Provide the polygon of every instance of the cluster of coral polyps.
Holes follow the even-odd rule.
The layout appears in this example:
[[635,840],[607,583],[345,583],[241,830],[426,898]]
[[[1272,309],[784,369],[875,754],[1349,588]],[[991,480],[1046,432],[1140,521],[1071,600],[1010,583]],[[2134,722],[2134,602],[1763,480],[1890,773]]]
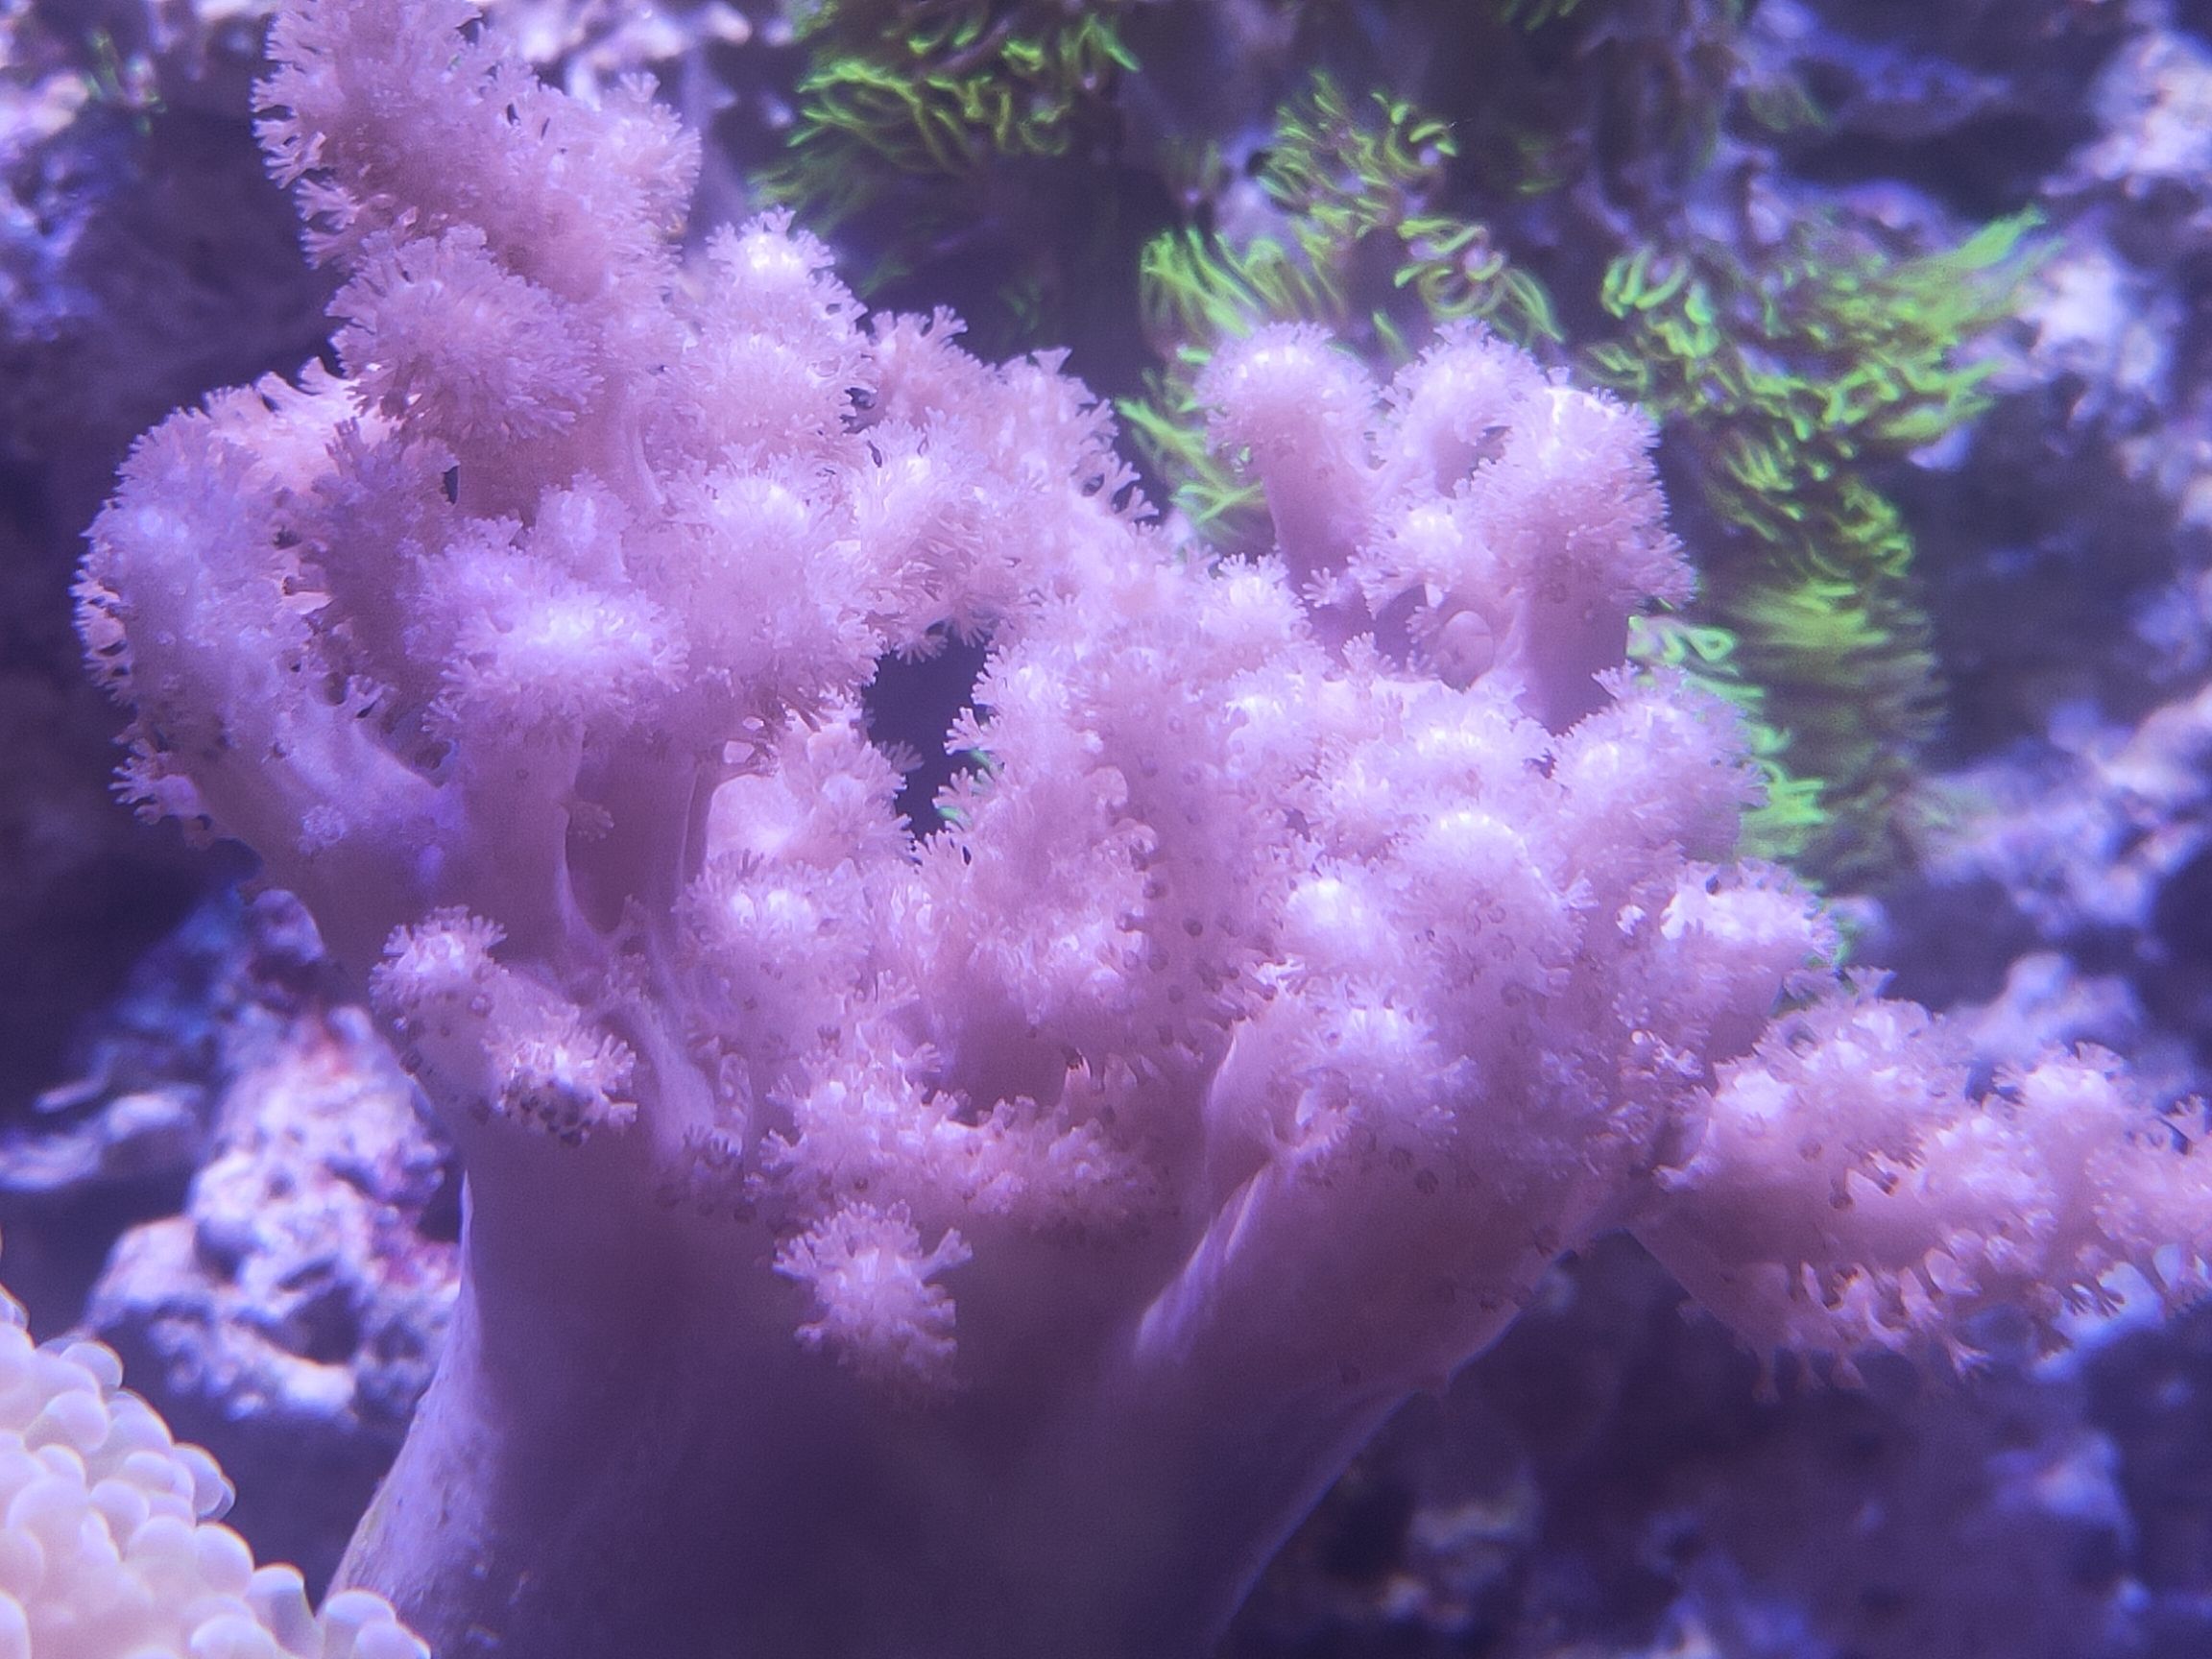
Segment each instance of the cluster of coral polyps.
[[212,1459],[196,1447],[178,1445],[152,1407],[120,1387],[121,1368],[112,1351],[90,1342],[33,1345],[19,1305],[0,1294],[0,1653],[11,1659],[102,1659],[124,1654],[188,1653],[195,1659],[428,1659],[426,1647],[396,1623],[386,1602],[361,1590],[331,1597],[318,1614],[310,1609],[299,1572],[287,1567],[255,1568],[247,1544],[218,1522],[232,1494]]
[[[1813,1350],[1960,1344],[1994,1304],[2049,1321],[2123,1261],[2192,1284],[2203,1258],[2212,1182],[2102,1058],[2056,1056],[1976,1100],[1962,1053],[1921,1011],[1836,980],[1830,926],[1788,877],[1729,860],[1750,784],[1732,718],[1675,678],[1622,666],[1630,614],[1688,590],[1636,416],[1475,333],[1451,334],[1381,391],[1313,333],[1271,328],[1219,351],[1204,382],[1218,439],[1264,486],[1277,552],[1214,566],[1147,521],[1101,410],[1050,360],[989,368],[958,349],[950,318],[864,320],[816,244],[771,217],[676,252],[692,147],[640,94],[590,108],[539,83],[458,0],[302,0],[278,14],[264,137],[343,286],[338,373],[224,394],[149,435],[94,531],[81,617],[95,667],[134,711],[132,781],[148,806],[252,845],[355,972],[462,1149],[471,1196],[463,1290],[442,1371],[347,1566],[456,1657],[493,1634],[505,1653],[1186,1654],[1203,1647],[1273,1547],[1382,1414],[1494,1338],[1561,1250],[1626,1226],[1739,1330]],[[899,762],[871,744],[860,699],[883,659],[987,640],[989,663],[943,745],[974,760],[919,840],[895,810]]]

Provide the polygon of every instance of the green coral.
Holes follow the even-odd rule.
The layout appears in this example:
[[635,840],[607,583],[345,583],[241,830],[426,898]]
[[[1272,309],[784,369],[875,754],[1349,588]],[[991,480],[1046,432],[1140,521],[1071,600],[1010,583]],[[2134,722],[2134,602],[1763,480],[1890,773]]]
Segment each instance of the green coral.
[[1186,231],[1187,256],[1149,266],[1160,295],[1192,313],[1188,320],[1218,338],[1231,309],[1254,295],[1271,301],[1262,314],[1243,309],[1243,327],[1262,318],[1304,319],[1362,337],[1391,358],[1407,355],[1408,329],[1426,332],[1443,321],[1473,318],[1522,343],[1562,337],[1543,286],[1508,263],[1485,225],[1436,210],[1459,148],[1451,127],[1405,101],[1378,92],[1351,100],[1327,72],[1315,72],[1306,90],[1279,110],[1258,181],[1287,230],[1287,245],[1262,236],[1234,251]]
[[[1003,160],[1046,161],[1068,156],[1105,130],[1115,80],[1138,67],[1118,28],[1118,0],[1072,8],[1047,0],[817,0],[795,17],[795,36],[808,53],[808,67],[796,84],[797,115],[781,158],[759,180],[767,196],[803,207],[812,228],[827,234],[892,198],[909,222],[903,241],[915,247],[977,213],[993,169]],[[883,253],[866,279],[873,286],[900,276],[911,254],[896,248]]]
[[1894,503],[1870,482],[1875,469],[1952,432],[1984,406],[1990,363],[1965,361],[1960,349],[2005,315],[2029,262],[2022,251],[2031,219],[2001,220],[1949,251],[1889,258],[1837,225],[1810,221],[1755,271],[1710,243],[1667,255],[1646,248],[1612,262],[1599,300],[1622,332],[1585,354],[1594,375],[1664,418],[1670,441],[1690,460],[1683,472],[1717,534],[1698,538],[1704,579],[1703,617],[1725,633],[1727,648],[1682,656],[1678,643],[1649,635],[1651,654],[1674,657],[1767,722],[1775,805],[1754,824],[1759,850],[1830,881],[1866,881],[1899,863],[1900,810],[1942,711],[1941,679],[1912,577],[1913,541]]

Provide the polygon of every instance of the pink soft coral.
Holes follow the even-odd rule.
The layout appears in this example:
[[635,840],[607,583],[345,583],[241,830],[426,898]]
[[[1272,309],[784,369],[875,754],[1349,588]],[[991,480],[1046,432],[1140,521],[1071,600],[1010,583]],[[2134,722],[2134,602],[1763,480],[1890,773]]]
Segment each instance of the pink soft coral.
[[[1830,926],[1786,876],[1727,862],[1750,784],[1728,712],[1671,678],[1620,667],[1630,613],[1688,589],[1633,411],[1560,385],[1495,340],[1453,334],[1380,394],[1320,337],[1270,329],[1225,352],[1206,379],[1218,433],[1265,484],[1281,556],[1208,568],[1145,522],[1101,411],[1049,361],[989,368],[958,350],[949,318],[862,321],[816,245],[773,217],[718,235],[687,265],[670,248],[692,151],[641,95],[588,109],[530,78],[456,0],[295,0],[275,28],[269,149],[349,280],[337,300],[343,372],[226,394],[148,437],[96,529],[81,592],[92,661],[134,710],[132,783],[149,806],[251,843],[353,967],[468,1160],[467,1276],[450,1352],[348,1571],[391,1597],[447,1654],[1144,1655],[1200,1651],[1276,1542],[1384,1412],[1490,1342],[1561,1250],[1631,1226],[1717,1310],[1760,1339],[1833,1349],[1945,1341],[1998,1298],[2044,1319],[2123,1260],[2198,1276],[2212,1192],[2102,1060],[2056,1058],[1977,1104],[1947,1041],[1917,1010],[1834,984]],[[907,834],[858,703],[881,658],[986,638],[990,663],[947,746],[980,757],[927,840]]]

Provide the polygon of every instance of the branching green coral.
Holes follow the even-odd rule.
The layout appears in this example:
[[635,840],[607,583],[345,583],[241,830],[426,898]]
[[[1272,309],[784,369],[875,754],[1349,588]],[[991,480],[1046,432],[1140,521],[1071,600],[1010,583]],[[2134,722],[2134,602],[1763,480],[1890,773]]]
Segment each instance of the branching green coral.
[[[1363,297],[1355,290],[1365,256],[1387,267],[1390,288],[1415,301],[1423,327],[1453,319],[1476,318],[1519,343],[1561,338],[1548,297],[1531,276],[1510,266],[1483,225],[1433,210],[1458,147],[1450,126],[1407,102],[1376,92],[1364,104],[1352,101],[1327,74],[1316,74],[1306,93],[1282,110],[1259,182],[1290,226],[1300,253],[1337,313],[1276,312],[1342,325],[1353,321]],[[1374,301],[1364,322],[1402,355],[1406,305]],[[1371,252],[1373,241],[1385,239],[1379,260]]]
[[1262,180],[1270,198],[1293,219],[1301,244],[1317,258],[1408,218],[1436,186],[1443,164],[1457,152],[1448,124],[1427,116],[1409,104],[1375,91],[1364,106],[1348,99],[1332,77],[1316,72],[1306,92],[1280,110]]
[[1275,237],[1256,237],[1238,248],[1190,227],[1161,233],[1145,246],[1139,264],[1141,314],[1149,337],[1160,342],[1210,342],[1239,335],[1268,319],[1339,317],[1344,309],[1344,291],[1337,272],[1301,257]]
[[[1766,851],[1829,881],[1863,881],[1896,864],[1897,812],[1941,713],[1941,691],[1929,628],[1911,584],[1912,540],[1894,504],[1869,482],[1870,469],[1947,435],[1983,407],[1990,364],[1963,360],[1960,348],[2005,314],[2023,271],[2028,218],[1999,221],[1953,250],[1889,259],[1832,225],[1812,222],[1755,272],[1710,244],[1667,256],[1647,248],[1613,262],[1600,300],[1623,332],[1586,353],[1596,375],[1667,419],[1669,438],[1692,459],[1692,482],[1720,535],[1703,553],[1706,614],[1734,643],[1688,665],[1742,700],[1749,685],[1765,692],[1755,713],[1784,734],[1772,757],[1785,781],[1780,808],[1754,826]],[[1808,813],[1807,785],[1818,788],[1818,813]]]

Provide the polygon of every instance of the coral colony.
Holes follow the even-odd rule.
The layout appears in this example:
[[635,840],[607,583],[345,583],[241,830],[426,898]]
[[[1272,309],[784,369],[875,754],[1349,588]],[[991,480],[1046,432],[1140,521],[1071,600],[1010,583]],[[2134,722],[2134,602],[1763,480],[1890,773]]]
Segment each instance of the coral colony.
[[[1731,711],[1671,672],[1623,666],[1630,616],[1690,589],[1647,457],[1647,421],[1463,324],[1380,388],[1316,329],[1275,325],[1220,347],[1198,385],[1216,449],[1263,487],[1275,549],[1214,561],[1177,542],[1139,497],[1105,412],[1048,357],[991,367],[961,350],[951,317],[866,317],[805,232],[771,215],[678,252],[696,147],[639,89],[592,108],[540,84],[463,0],[292,0],[275,23],[262,136],[340,289],[339,372],[227,392],[145,437],[92,535],[80,619],[94,668],[133,713],[129,782],[146,810],[252,846],[359,980],[467,1163],[466,1283],[444,1364],[341,1576],[388,1599],[439,1654],[1155,1659],[1203,1654],[1271,1551],[1385,1413],[1495,1339],[1562,1251],[1625,1228],[1753,1345],[1839,1356],[1882,1349],[1970,1359],[1989,1310],[2015,1309],[2042,1332],[2127,1263],[2176,1296],[2199,1285],[2212,1245],[2212,1169],[2098,1052],[2053,1053],[1974,1095],[1962,1048],[1920,1009],[1838,974],[1832,926],[1791,877],[1730,857],[1755,785]],[[882,660],[984,641],[988,664],[943,745],[971,760],[919,837],[893,805],[909,757],[873,747],[859,700]]]

